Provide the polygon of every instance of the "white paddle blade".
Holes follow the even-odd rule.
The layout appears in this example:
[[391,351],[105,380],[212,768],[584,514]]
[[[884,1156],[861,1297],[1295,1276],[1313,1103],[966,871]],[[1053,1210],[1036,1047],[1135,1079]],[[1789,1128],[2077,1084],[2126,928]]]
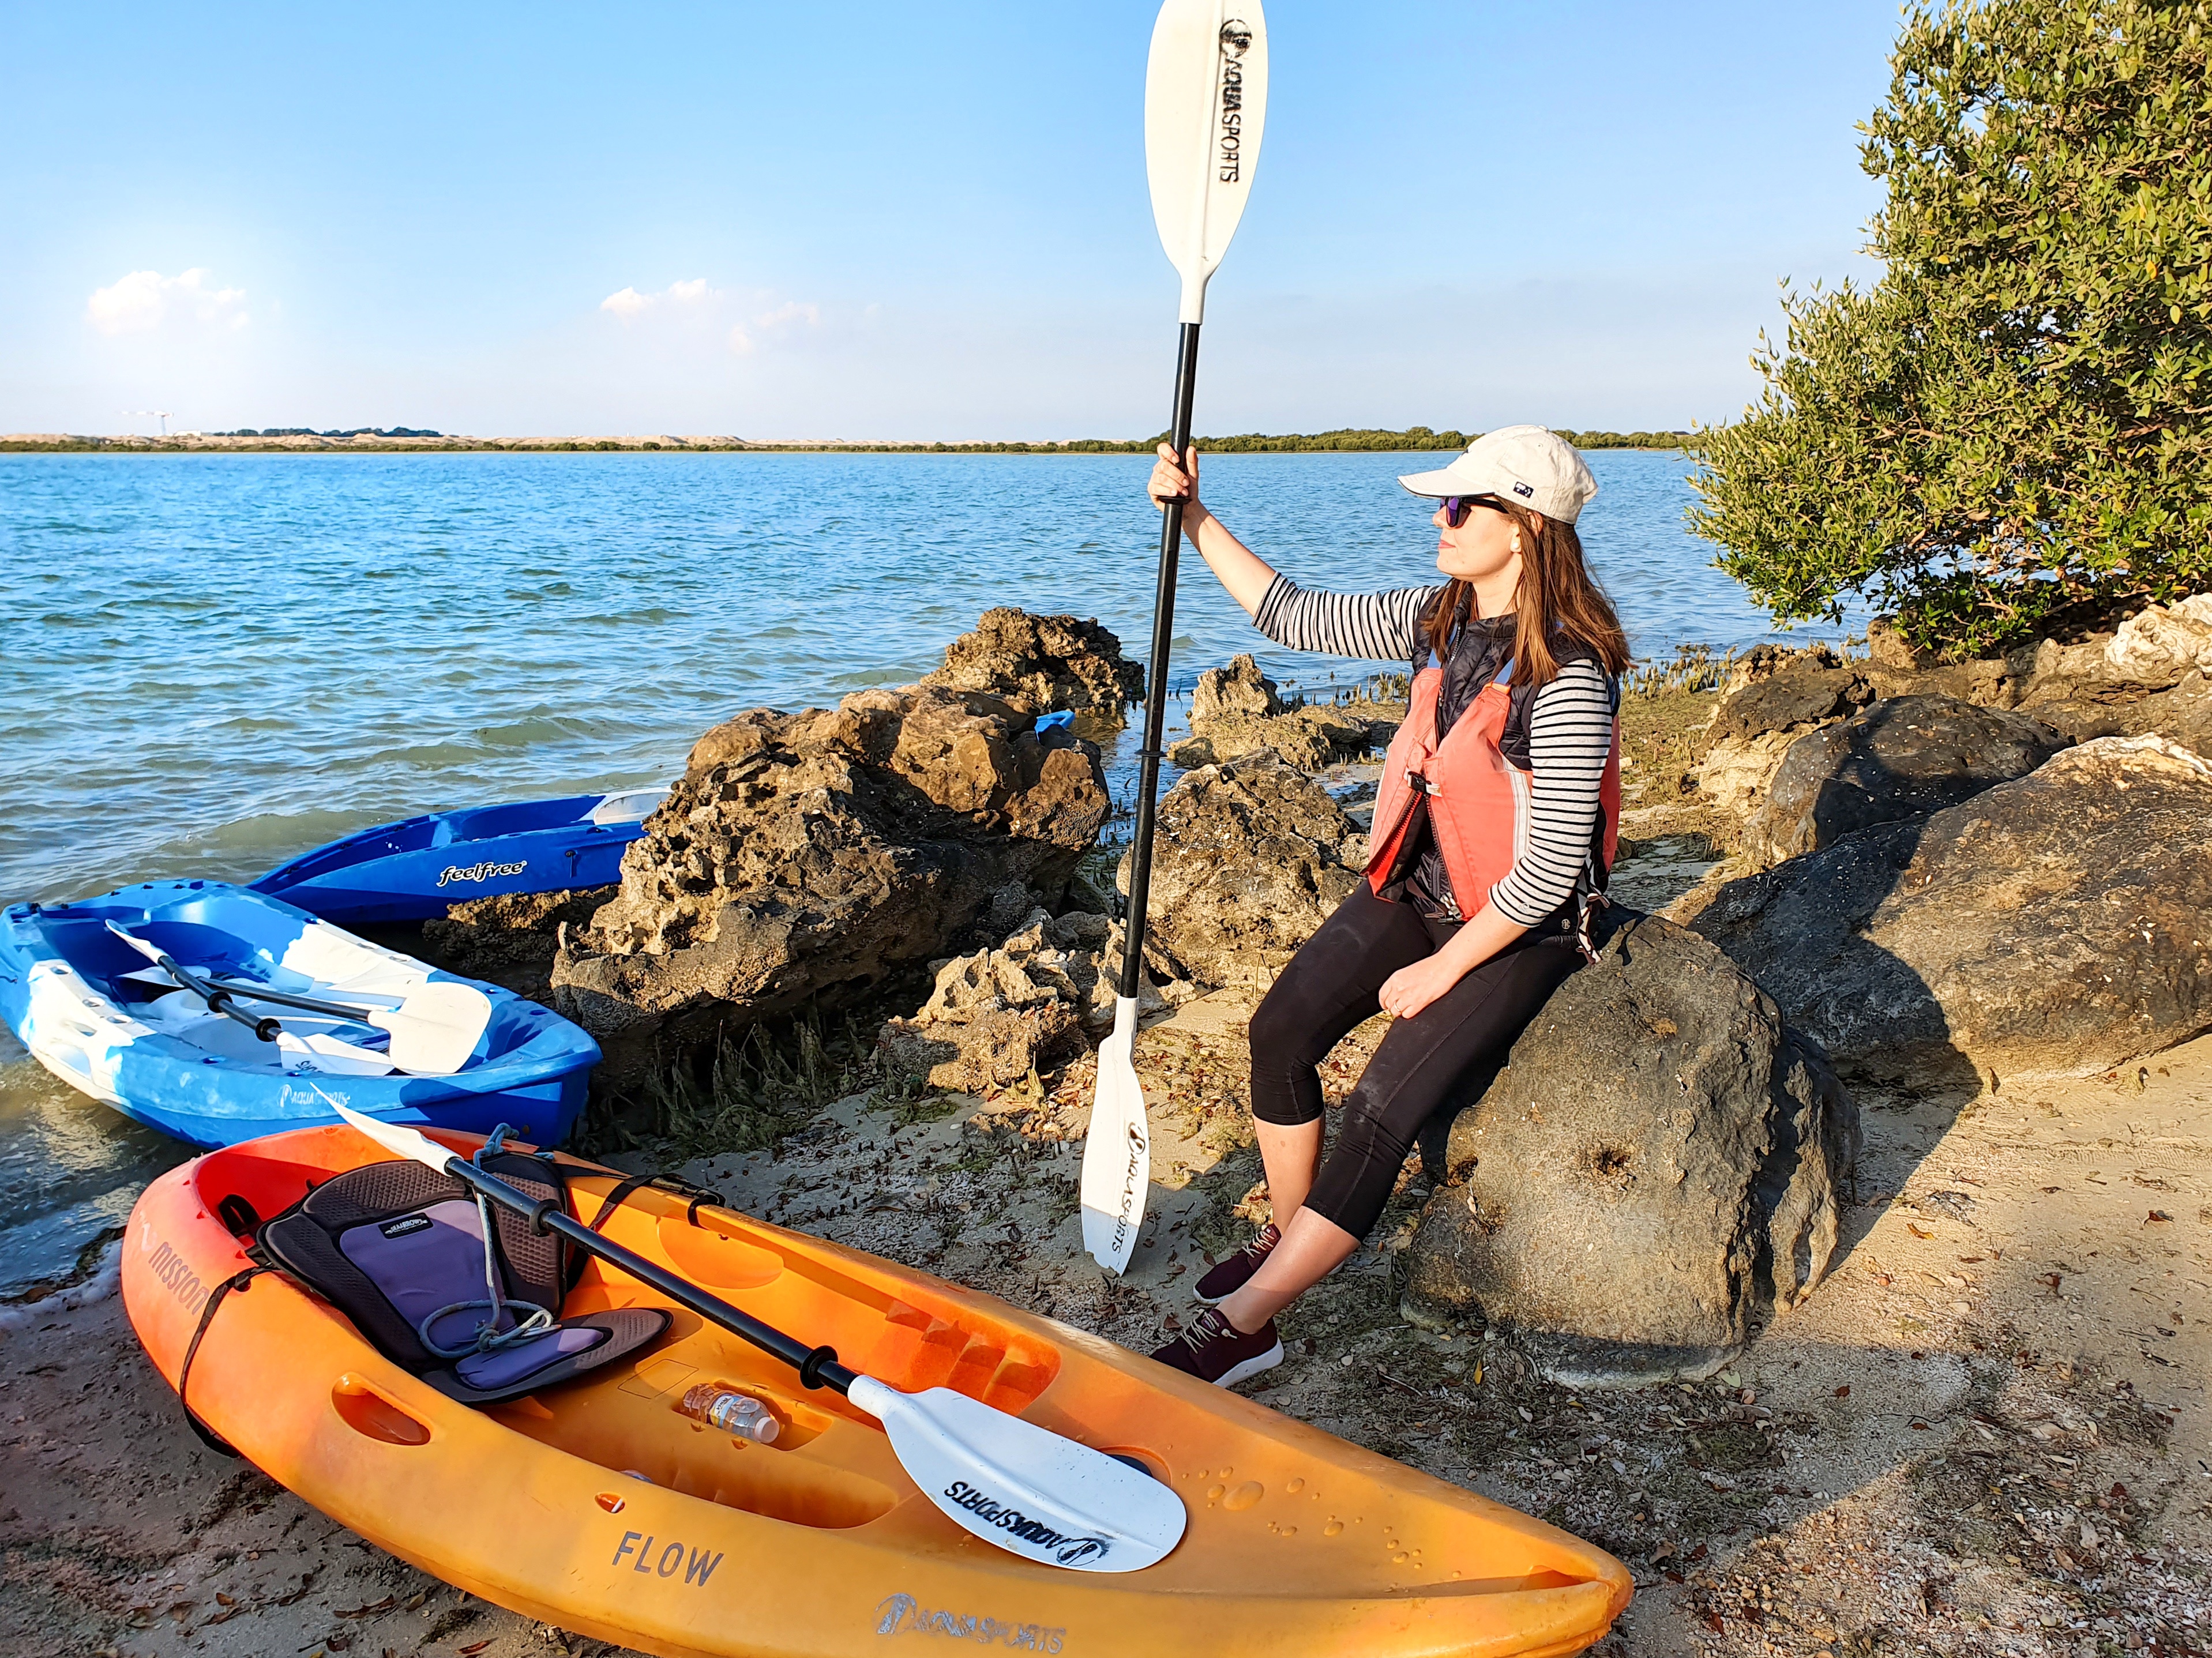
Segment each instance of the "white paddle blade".
[[414,1129],[378,1120],[345,1106],[325,1095],[325,1100],[344,1122],[398,1157],[418,1162],[442,1173],[456,1155]]
[[1140,1230],[1149,1185],[1149,1133],[1145,1097],[1133,1064],[1138,1005],[1135,998],[1117,998],[1115,1027],[1098,1052],[1097,1080],[1081,1171],[1080,1198],[1084,1246],[1103,1268],[1117,1274],[1126,1270]]
[[163,952],[155,946],[129,932],[111,919],[105,923],[108,931],[148,960],[157,965]]
[[1227,249],[1246,204],[1262,136],[1267,77],[1267,54],[1264,18],[1258,0],[1166,0],[1155,22],[1147,72],[1146,118],[1147,168],[1156,224],[1169,259],[1182,277],[1182,322],[1201,323],[1206,284]]
[[1188,1519],[1183,1503],[1166,1485],[1118,1460],[945,1388],[909,1395],[863,1376],[849,1389],[850,1402],[880,1421],[902,1467],[936,1506],[968,1532],[1028,1560],[1059,1568],[1110,1574],[1143,1570],[1164,1558],[1178,1543]]
[[492,1014],[490,999],[472,986],[447,981],[432,981],[409,993],[399,1008],[368,1011],[368,1022],[391,1033],[390,1061],[397,1068],[418,1074],[448,1075],[462,1070],[484,1034]]

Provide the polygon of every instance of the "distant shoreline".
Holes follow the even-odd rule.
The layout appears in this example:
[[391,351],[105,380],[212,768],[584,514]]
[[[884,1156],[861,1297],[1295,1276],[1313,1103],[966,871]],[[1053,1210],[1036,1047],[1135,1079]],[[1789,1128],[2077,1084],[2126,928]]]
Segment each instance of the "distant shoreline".
[[[1027,442],[946,442],[752,441],[732,436],[653,434],[605,437],[545,437],[487,438],[440,434],[182,434],[162,436],[92,436],[61,434],[0,434],[0,453],[676,452],[1029,454],[1149,454],[1163,438]],[[1212,453],[1384,452],[1462,449],[1476,434],[1417,427],[1399,432],[1348,428],[1314,434],[1238,434],[1193,440],[1202,450]],[[1680,449],[1693,435],[1686,432],[1563,431],[1581,449]]]

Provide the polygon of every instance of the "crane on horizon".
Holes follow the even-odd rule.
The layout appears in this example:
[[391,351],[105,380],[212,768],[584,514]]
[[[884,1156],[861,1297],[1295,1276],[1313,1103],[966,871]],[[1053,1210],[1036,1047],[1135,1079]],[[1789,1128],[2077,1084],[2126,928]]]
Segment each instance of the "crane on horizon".
[[144,410],[120,411],[127,417],[155,417],[161,422],[161,435],[167,436],[166,420],[171,416],[171,411]]

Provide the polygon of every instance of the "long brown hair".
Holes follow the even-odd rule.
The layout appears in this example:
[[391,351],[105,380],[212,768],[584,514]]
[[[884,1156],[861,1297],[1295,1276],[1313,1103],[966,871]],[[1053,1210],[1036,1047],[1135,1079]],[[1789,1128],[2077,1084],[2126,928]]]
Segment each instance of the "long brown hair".
[[[1528,507],[1499,500],[1522,532],[1522,571],[1516,594],[1516,623],[1513,669],[1514,683],[1533,688],[1550,682],[1559,670],[1551,643],[1555,629],[1590,647],[1608,675],[1624,673],[1632,660],[1624,633],[1612,604],[1588,572],[1578,536],[1572,524],[1548,518]],[[1456,577],[1445,585],[1422,618],[1420,625],[1440,659],[1448,659],[1465,617],[1474,611],[1473,583]]]

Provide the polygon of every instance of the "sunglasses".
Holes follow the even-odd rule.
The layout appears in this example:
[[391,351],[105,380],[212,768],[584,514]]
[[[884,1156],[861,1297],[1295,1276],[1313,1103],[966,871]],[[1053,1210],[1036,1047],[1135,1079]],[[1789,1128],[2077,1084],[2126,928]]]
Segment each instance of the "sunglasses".
[[1473,507],[1481,507],[1510,517],[1510,510],[1503,502],[1486,495],[1455,495],[1443,498],[1442,506],[1448,525],[1455,530],[1464,525]]

